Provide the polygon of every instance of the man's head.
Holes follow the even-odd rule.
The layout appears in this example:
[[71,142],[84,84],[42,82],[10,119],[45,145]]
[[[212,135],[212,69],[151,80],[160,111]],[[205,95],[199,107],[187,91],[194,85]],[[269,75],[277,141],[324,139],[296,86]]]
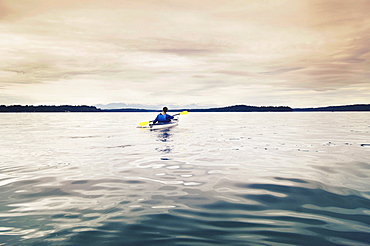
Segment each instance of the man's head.
[[167,107],[163,107],[163,112],[167,113],[168,109]]

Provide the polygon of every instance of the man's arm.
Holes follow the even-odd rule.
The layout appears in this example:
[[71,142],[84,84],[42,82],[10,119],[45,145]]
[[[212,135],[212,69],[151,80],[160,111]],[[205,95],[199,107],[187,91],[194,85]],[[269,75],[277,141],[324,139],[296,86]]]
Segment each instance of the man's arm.
[[158,122],[158,114],[157,116],[153,122],[151,123],[154,124]]

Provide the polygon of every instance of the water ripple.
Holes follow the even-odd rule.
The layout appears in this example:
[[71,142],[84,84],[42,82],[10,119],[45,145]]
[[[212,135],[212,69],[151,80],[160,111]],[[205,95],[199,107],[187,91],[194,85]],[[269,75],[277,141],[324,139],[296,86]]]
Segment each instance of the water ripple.
[[[335,128],[321,123],[323,114],[229,114],[227,123],[216,114],[198,114],[195,120],[167,131],[142,131],[130,126],[134,122],[140,122],[145,114],[20,114],[0,116],[5,127],[0,129],[2,140],[0,144],[0,244],[11,245],[207,245],[370,245],[370,170],[368,141],[367,136],[369,115],[357,114],[325,115],[338,123]],[[214,122],[215,127],[211,128],[204,122]]]

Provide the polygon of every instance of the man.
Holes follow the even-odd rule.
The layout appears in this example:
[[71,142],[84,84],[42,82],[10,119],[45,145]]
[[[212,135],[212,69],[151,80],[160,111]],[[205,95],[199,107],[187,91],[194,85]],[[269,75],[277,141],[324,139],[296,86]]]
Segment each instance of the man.
[[168,109],[167,107],[163,107],[163,109],[161,113],[157,115],[156,119],[152,122],[152,124],[156,124],[157,122],[162,123],[170,122],[174,117],[170,115],[167,114]]

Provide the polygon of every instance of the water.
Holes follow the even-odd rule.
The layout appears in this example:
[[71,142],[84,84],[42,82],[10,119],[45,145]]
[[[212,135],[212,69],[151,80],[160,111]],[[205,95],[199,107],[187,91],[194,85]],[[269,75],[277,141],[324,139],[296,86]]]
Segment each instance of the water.
[[153,131],[135,128],[136,123],[152,119],[155,115],[148,113],[36,113],[32,114],[0,114],[0,245],[370,245],[370,113],[191,113],[181,117],[180,125],[169,130]]

